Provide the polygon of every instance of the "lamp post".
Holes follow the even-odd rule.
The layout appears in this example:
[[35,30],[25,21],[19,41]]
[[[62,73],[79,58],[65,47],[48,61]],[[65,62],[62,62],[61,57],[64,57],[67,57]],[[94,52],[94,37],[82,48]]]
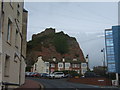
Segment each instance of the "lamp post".
[[103,58],[104,56],[103,62],[104,74],[106,74],[106,73],[105,69],[106,71],[105,66],[105,49],[104,48],[100,51],[103,52],[103,56],[104,54]]
[[86,56],[87,68],[89,71],[89,54],[86,55]]
[[63,70],[65,70],[65,58],[62,59],[63,65]]

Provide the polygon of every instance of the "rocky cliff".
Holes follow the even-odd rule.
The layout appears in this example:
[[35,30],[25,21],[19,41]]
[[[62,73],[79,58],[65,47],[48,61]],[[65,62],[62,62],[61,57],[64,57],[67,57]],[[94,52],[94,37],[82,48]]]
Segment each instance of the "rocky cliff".
[[61,31],[61,32],[56,33],[55,30],[56,29],[48,28],[46,30],[40,33],[36,34],[35,33],[32,37],[32,40],[27,43],[27,64],[30,65],[34,63],[37,59],[38,56],[42,56],[43,58],[43,60],[50,60],[55,57],[58,61],[62,60],[63,56],[65,59],[65,60],[70,61],[74,59],[77,59],[78,61],[85,62],[84,56],[82,51],[77,41],[74,37],[71,37],[66,34],[63,34],[65,33]]

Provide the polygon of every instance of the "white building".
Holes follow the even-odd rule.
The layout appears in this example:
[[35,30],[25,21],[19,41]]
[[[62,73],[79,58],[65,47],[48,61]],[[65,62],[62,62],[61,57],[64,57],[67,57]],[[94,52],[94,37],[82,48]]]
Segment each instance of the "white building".
[[81,74],[84,75],[87,70],[87,63],[81,63]]
[[48,73],[49,75],[49,62],[45,62],[43,61],[41,55],[40,58],[39,56],[37,61],[33,66],[33,72],[44,73]]

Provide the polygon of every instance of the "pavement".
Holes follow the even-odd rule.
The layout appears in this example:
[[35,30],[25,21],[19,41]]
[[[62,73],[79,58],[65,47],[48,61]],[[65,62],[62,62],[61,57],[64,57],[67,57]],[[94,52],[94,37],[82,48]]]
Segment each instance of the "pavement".
[[20,87],[15,89],[16,90],[24,90],[28,89],[33,90],[43,90],[44,86],[43,88],[43,85],[39,82],[33,80],[27,79],[25,80],[25,84],[21,85]]
[[106,88],[113,90],[118,90],[118,88],[113,87],[109,86],[111,87],[103,86],[103,87],[92,85],[82,84],[69,82],[65,79],[58,79],[60,80],[56,79],[47,79],[33,78],[27,78],[24,85],[20,86],[21,87],[14,89],[17,90],[28,90],[26,89],[31,90],[42,90],[46,89],[47,90],[47,88],[50,89],[51,87],[51,90],[54,89],[55,89],[55,90],[59,88],[59,89],[64,88],[66,88],[64,90],[67,88],[72,90],[72,88],[77,89],[75,90],[79,90],[79,88],[91,88],[95,90],[95,87],[97,89],[98,88],[102,88],[100,89]]
[[50,79],[38,78],[40,79],[36,78],[30,78],[28,79],[32,80],[42,83],[44,85],[44,89],[52,89],[50,90],[55,89],[61,89],[59,90],[64,89],[72,89],[85,88],[101,88],[99,86],[91,85],[84,84],[76,83],[69,82],[68,83],[67,78],[59,79]]

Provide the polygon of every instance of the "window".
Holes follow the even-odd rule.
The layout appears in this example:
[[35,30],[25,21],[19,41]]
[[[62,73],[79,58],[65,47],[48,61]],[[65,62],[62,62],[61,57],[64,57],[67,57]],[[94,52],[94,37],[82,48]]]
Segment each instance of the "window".
[[51,67],[55,67],[55,64],[51,64]]
[[18,57],[16,53],[15,52],[14,58],[14,62],[16,62],[17,64],[18,58]]
[[58,68],[63,68],[63,63],[58,63]]
[[75,67],[78,68],[81,66],[79,64],[75,64]]
[[8,24],[7,37],[7,42],[10,43],[11,42],[12,30],[12,23],[10,19],[8,19]]
[[108,64],[108,71],[111,72],[116,72],[115,64]]
[[45,63],[47,68],[48,66],[49,68],[49,63]]
[[73,61],[77,61],[77,59],[73,59]]
[[17,10],[17,18],[19,19],[17,19],[19,23],[20,12]]
[[15,45],[17,49],[18,47],[18,30],[16,30],[15,41]]
[[70,68],[70,63],[65,63],[65,68]]
[[48,71],[50,70],[46,69],[46,73],[50,72]]
[[79,75],[80,71],[80,70],[77,71]]
[[115,63],[115,60],[110,59],[109,61],[108,59],[108,63]]
[[108,31],[106,31],[106,35],[112,35],[112,30]]
[[6,55],[5,60],[5,70],[4,68],[5,72],[4,70],[4,76],[7,77],[9,76],[9,72],[10,64],[10,56]]
[[75,64],[72,64],[73,69],[75,66]]
[[107,55],[107,58],[114,58],[114,55]]
[[17,7],[20,8],[20,4],[18,3]]
[[113,38],[113,36],[111,35],[106,35],[106,38]]
[[72,67],[75,68],[79,68],[81,66],[78,64],[72,64]]
[[84,68],[88,67],[87,66],[87,64],[85,63],[81,63],[81,67]]

